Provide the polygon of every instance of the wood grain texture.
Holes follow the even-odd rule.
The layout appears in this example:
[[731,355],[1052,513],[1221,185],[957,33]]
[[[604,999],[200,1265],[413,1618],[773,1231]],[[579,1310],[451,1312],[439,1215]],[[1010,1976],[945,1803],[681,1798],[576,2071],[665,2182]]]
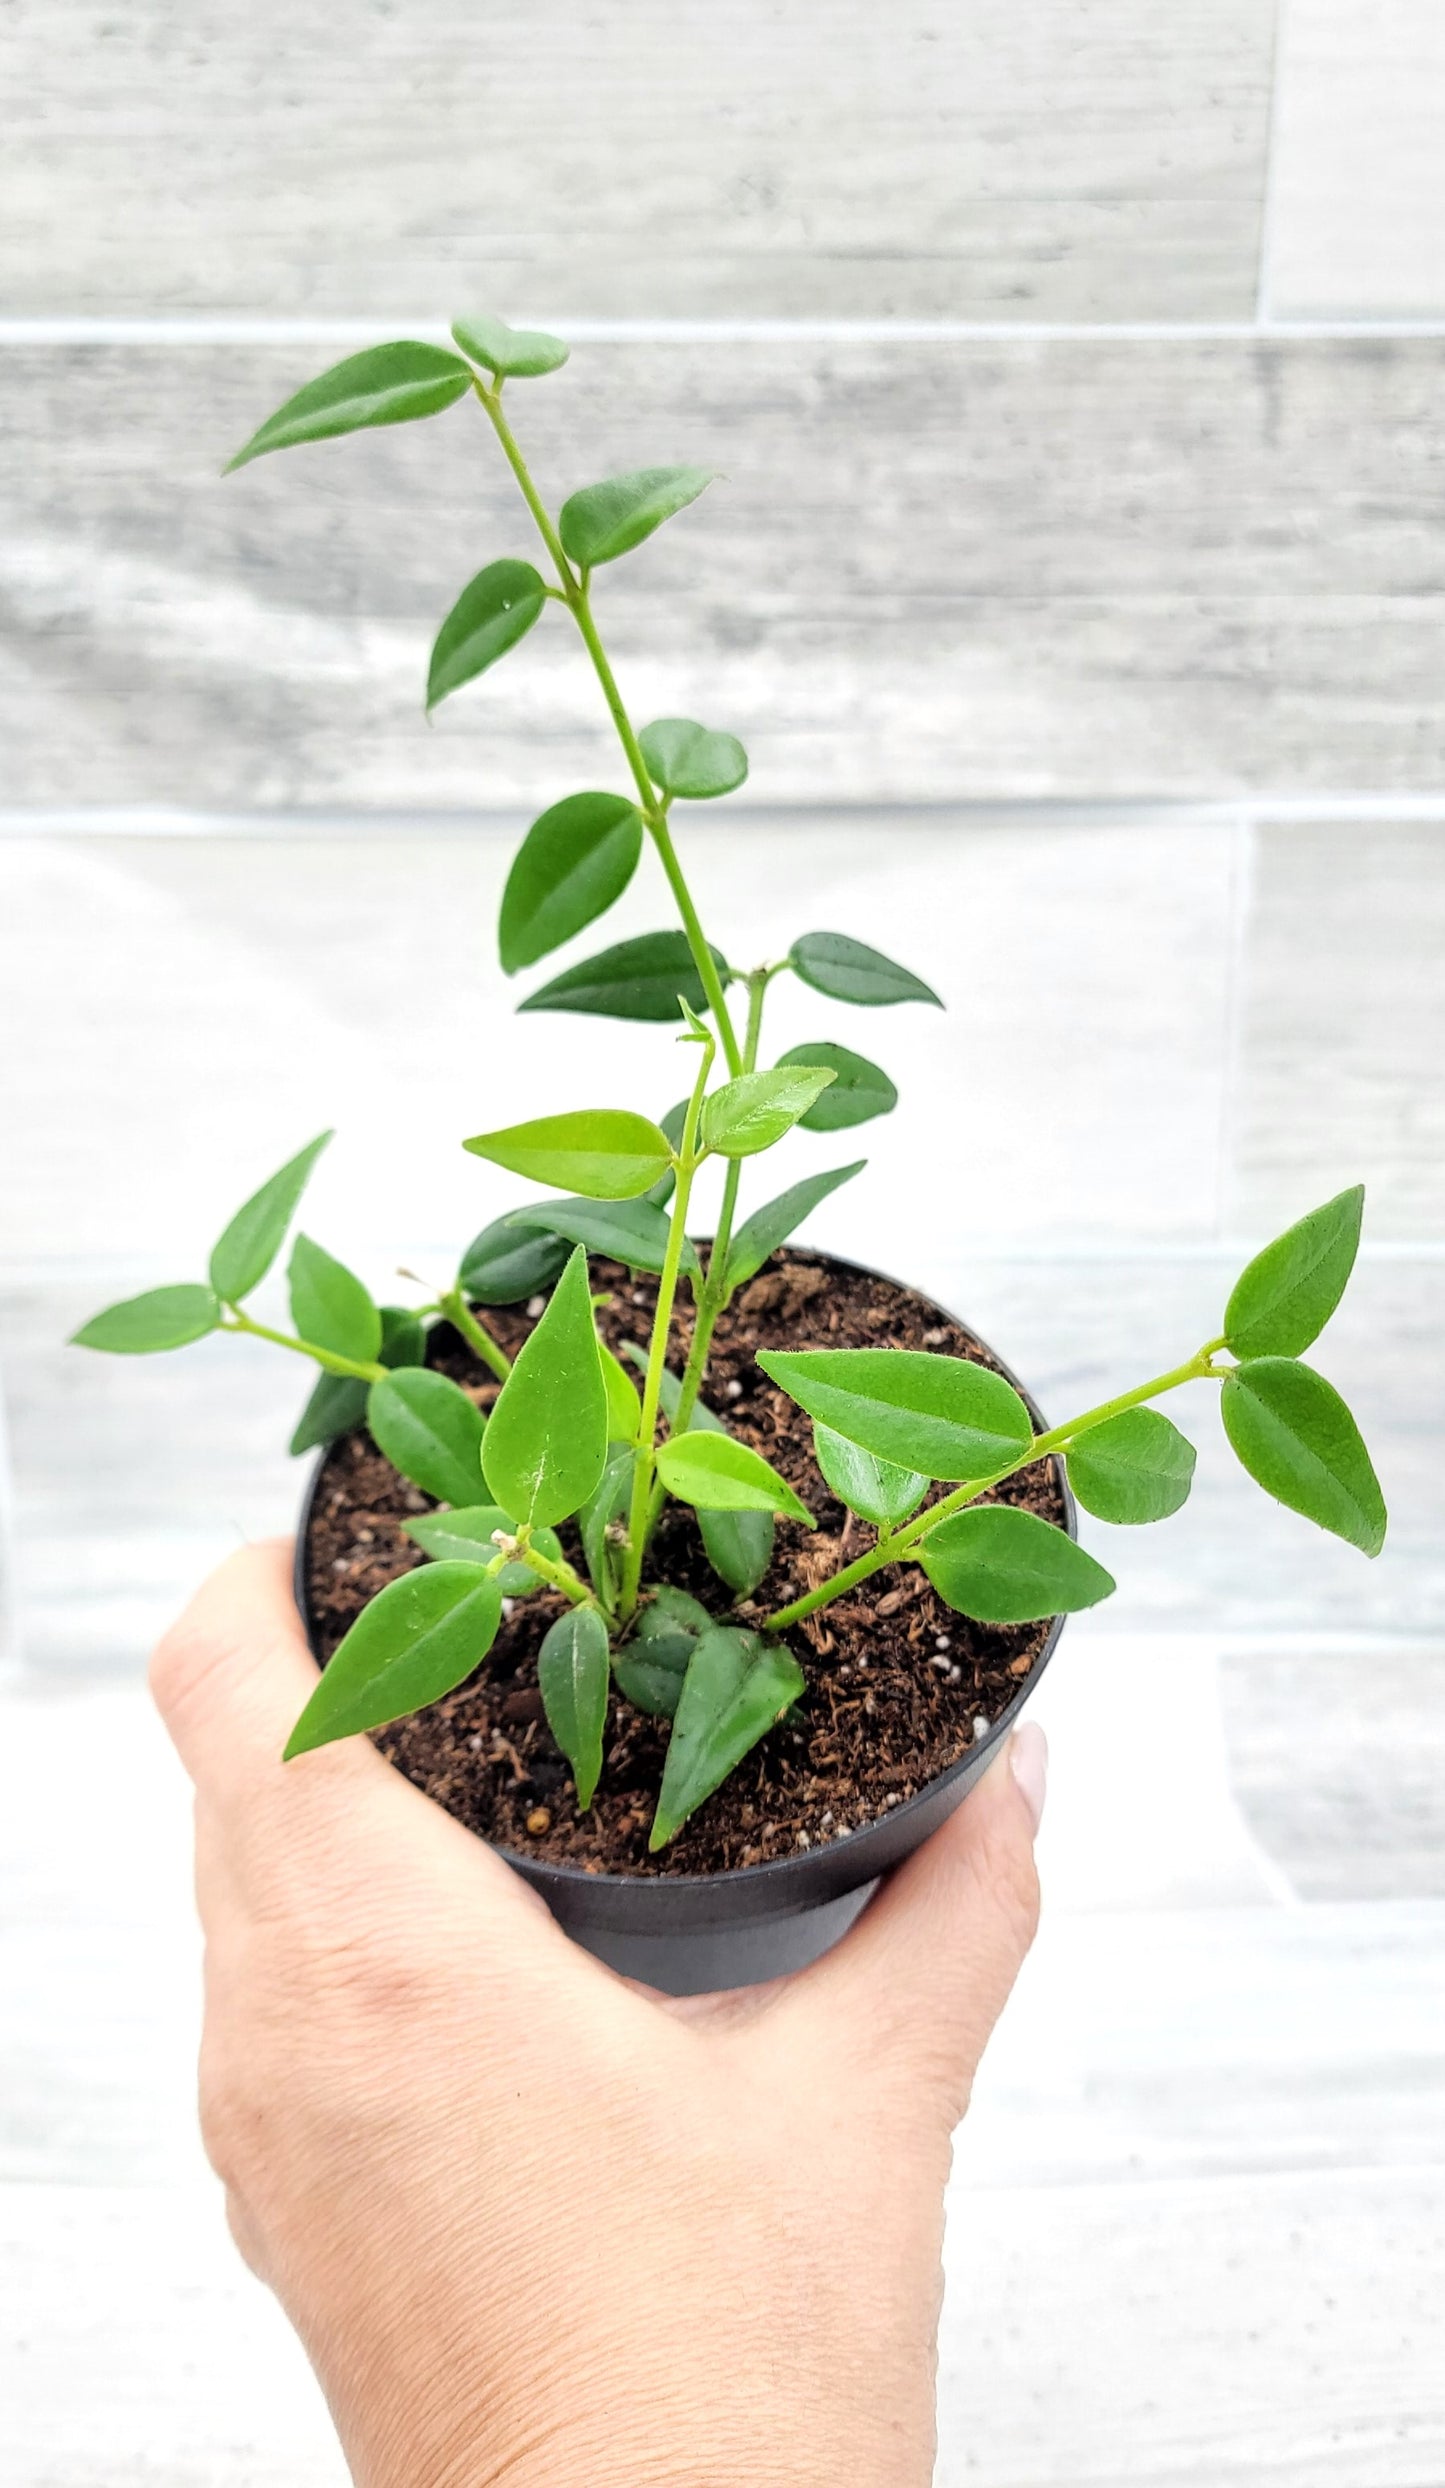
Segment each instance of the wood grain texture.
[[1067,317],[1226,316],[1251,307],[1266,138],[1275,0],[1179,0],[1165,20],[1142,0],[1038,0],[1024,13],[1002,0],[952,10],[904,0],[884,18],[857,0],[781,10],[753,0],[720,12],[702,0],[628,0],[604,13],[550,0],[521,13],[496,1],[422,0],[398,12],[348,1],[321,26],[274,4],[245,14],[208,0],[177,17],[156,0],[119,15],[92,0],[24,1],[7,14],[9,203],[0,272],[7,307],[84,310],[228,307],[431,316],[471,307],[647,315],[774,311]]
[[[1445,635],[1445,550],[1433,440],[1445,346],[1429,341],[1330,346],[1026,342],[912,347],[594,348],[519,403],[518,422],[552,498],[595,475],[682,457],[719,467],[728,480],[598,585],[598,607],[638,714],[695,714],[740,731],[753,756],[753,800],[856,801],[1436,786],[1441,772],[1435,702]],[[476,410],[268,459],[221,483],[220,461],[325,355],[196,347],[7,349],[0,576],[10,616],[0,686],[13,801],[480,806],[541,801],[616,768],[589,677],[557,612],[499,672],[422,723],[421,683],[431,632],[481,560],[530,548],[527,527]]]
[[1434,0],[1384,0],[1364,11],[1355,0],[1291,0],[1281,12],[1270,192],[1266,306],[1276,318],[1439,318],[1445,311],[1445,150],[1440,143],[1445,100],[1445,20]]

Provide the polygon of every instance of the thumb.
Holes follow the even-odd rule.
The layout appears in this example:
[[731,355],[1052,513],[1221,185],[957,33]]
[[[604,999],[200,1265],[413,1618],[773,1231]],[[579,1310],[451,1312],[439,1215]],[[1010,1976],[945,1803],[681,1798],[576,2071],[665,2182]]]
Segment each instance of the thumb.
[[840,1944],[792,1984],[791,2005],[834,2024],[834,2035],[859,2060],[901,2080],[911,2093],[922,2087],[945,2105],[953,2124],[965,2113],[978,2062],[1033,1940],[1040,1906],[1033,1845],[1043,1806],[1048,1751],[1042,1729],[1027,1721],[954,1814],[890,1879]]

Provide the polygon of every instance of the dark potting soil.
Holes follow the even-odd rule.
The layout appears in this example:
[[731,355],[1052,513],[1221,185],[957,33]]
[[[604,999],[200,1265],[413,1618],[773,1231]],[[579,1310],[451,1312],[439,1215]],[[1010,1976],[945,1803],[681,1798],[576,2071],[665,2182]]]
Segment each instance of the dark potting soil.
[[[963,1755],[1018,1691],[1045,1644],[1048,1626],[985,1627],[946,1608],[916,1566],[886,1568],[785,1636],[808,1677],[808,1693],[655,1858],[646,1843],[664,1757],[668,1724],[634,1711],[614,1688],[602,1781],[589,1814],[577,1815],[568,1768],[548,1730],[537,1685],[536,1651],[564,1603],[546,1588],[512,1605],[480,1672],[450,1697],[375,1733],[378,1748],[421,1789],[487,1841],[594,1872],[697,1875],[763,1863],[841,1836],[908,1798]],[[756,1350],[814,1345],[939,1349],[992,1363],[976,1338],[918,1294],[805,1251],[783,1249],[743,1291],[717,1327],[705,1395],[736,1435],[768,1458],[807,1503],[819,1527],[778,1521],[773,1567],[752,1598],[736,1605],[708,1563],[692,1512],[669,1501],[650,1549],[649,1575],[688,1590],[719,1616],[752,1623],[832,1573],[873,1541],[824,1484],[813,1457],[811,1423],[756,1367]],[[312,1508],[306,1572],[320,1654],[329,1657],[361,1609],[387,1582],[426,1560],[400,1523],[434,1506],[356,1430],[331,1446]],[[613,1350],[647,1341],[656,1283],[594,1258],[593,1286],[614,1291],[598,1322]],[[434,1331],[430,1359],[486,1408],[500,1388],[450,1325]],[[1062,1522],[1065,1501],[1051,1460],[1003,1484],[995,1496]],[[513,1354],[536,1318],[525,1307],[489,1308],[482,1318]],[[670,1362],[680,1370],[690,1334],[691,1306],[676,1315]],[[580,1551],[566,1526],[560,1534],[574,1560]]]

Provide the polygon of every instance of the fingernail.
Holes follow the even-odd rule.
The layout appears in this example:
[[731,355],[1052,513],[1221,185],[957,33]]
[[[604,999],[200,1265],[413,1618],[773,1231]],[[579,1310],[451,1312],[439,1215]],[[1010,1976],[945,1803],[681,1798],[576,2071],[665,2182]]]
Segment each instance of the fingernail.
[[1046,1735],[1038,1723],[1027,1721],[1012,1735],[1009,1746],[1009,1760],[1013,1775],[1029,1809],[1034,1833],[1038,1833],[1044,1810],[1047,1785],[1048,1751]]

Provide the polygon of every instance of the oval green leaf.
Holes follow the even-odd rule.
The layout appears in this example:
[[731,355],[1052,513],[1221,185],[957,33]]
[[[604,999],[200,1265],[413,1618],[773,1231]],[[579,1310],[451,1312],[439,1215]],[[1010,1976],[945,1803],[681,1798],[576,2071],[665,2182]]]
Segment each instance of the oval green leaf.
[[222,1308],[212,1289],[196,1284],[182,1284],[152,1290],[112,1306],[95,1315],[73,1335],[70,1343],[109,1353],[138,1354],[165,1352],[196,1341],[220,1326]]
[[1225,1316],[1225,1343],[1241,1362],[1261,1356],[1297,1357],[1319,1335],[1340,1301],[1354,1265],[1359,1243],[1364,1197],[1364,1185],[1356,1185],[1338,1195],[1284,1232],[1249,1263],[1232,1290]]
[[498,316],[483,314],[452,323],[451,333],[455,341],[470,358],[496,377],[540,377],[564,365],[570,352],[565,342],[546,332],[514,329]]
[[986,1478],[1015,1464],[1028,1452],[1033,1436],[1027,1408],[1011,1386],[988,1368],[960,1357],[894,1348],[832,1351],[760,1352],[756,1361],[811,1417],[884,1459],[932,1479],[955,1481]]
[[546,600],[544,582],[534,567],[524,561],[502,559],[488,565],[465,586],[440,628],[431,652],[425,704],[429,713],[443,698],[489,669],[527,634],[541,615]]
[[928,1578],[948,1606],[981,1622],[1014,1625],[1088,1608],[1110,1595],[1116,1586],[1112,1576],[1065,1533],[1030,1512],[1003,1505],[982,1505],[963,1510],[940,1523],[920,1544],[917,1555]]
[[[564,1010],[636,1021],[663,1023],[681,1019],[680,998],[698,1013],[706,1009],[706,996],[685,935],[679,931],[636,936],[570,968],[521,1002],[519,1010]],[[721,981],[726,985],[732,975],[720,952],[712,948],[712,957]]]
[[515,1304],[550,1288],[569,1258],[568,1246],[550,1234],[529,1234],[515,1229],[507,1216],[487,1225],[469,1244],[460,1264],[458,1283],[465,1295],[484,1306]]
[[297,1336],[315,1347],[354,1362],[377,1362],[382,1337],[381,1314],[363,1283],[352,1272],[302,1232],[294,1238],[288,1271],[290,1306]]
[[667,1490],[680,1500],[708,1511],[769,1511],[813,1525],[811,1513],[777,1471],[752,1448],[717,1430],[701,1429],[673,1437],[657,1453],[657,1474]]
[[[288,1445],[292,1457],[322,1446],[364,1423],[370,1386],[362,1379],[323,1372],[318,1378]],[[379,1361],[389,1368],[419,1366],[425,1361],[426,1335],[422,1322],[410,1309],[383,1306],[381,1310],[382,1334]]]
[[920,978],[867,945],[841,934],[822,932],[801,936],[789,952],[789,963],[800,979],[822,994],[857,1005],[872,1007],[914,1000],[943,1007],[940,996]]
[[654,1852],[662,1848],[771,1727],[793,1706],[805,1689],[803,1673],[787,1651],[746,1630],[715,1625],[700,1637],[685,1676],[675,1715],[649,1847]]
[[1182,1507],[1190,1492],[1196,1460],[1195,1449],[1163,1413],[1140,1406],[1083,1433],[1067,1453],[1068,1478],[1080,1505],[1094,1516],[1117,1525],[1138,1525],[1162,1520]]
[[[403,1531],[434,1560],[463,1562],[484,1567],[494,1561],[499,1551],[493,1539],[498,1530],[514,1536],[517,1524],[496,1505],[473,1505],[425,1515],[403,1523]],[[492,1576],[503,1596],[515,1599],[527,1596],[542,1586],[540,1576],[522,1559],[506,1563]],[[560,1542],[553,1531],[543,1528],[531,1532],[531,1542],[542,1556],[555,1562],[563,1556]]]
[[754,1154],[774,1144],[800,1121],[835,1077],[831,1069],[799,1068],[746,1073],[722,1085],[705,1099],[701,1121],[701,1137],[704,1148],[732,1159]]
[[[720,1579],[740,1598],[749,1595],[765,1577],[771,1565],[776,1527],[770,1510],[711,1510],[698,1508],[698,1524],[708,1559]],[[681,1387],[679,1377],[665,1369],[660,1382],[660,1404],[670,1425],[675,1422]],[[691,1429],[726,1435],[729,1431],[721,1419],[700,1400],[693,1405]],[[647,1362],[644,1351],[630,1345],[625,1349],[642,1370]]]
[[1227,1438],[1246,1471],[1276,1500],[1373,1557],[1381,1551],[1387,1528],[1386,1506],[1370,1457],[1349,1409],[1336,1391],[1313,1369],[1287,1357],[1252,1358],[1225,1378],[1220,1408]]
[[754,1212],[737,1231],[728,1254],[727,1284],[733,1290],[756,1274],[770,1256],[823,1199],[863,1169],[867,1161],[857,1161],[845,1167],[803,1180]]
[[581,489],[562,505],[558,528],[566,554],[582,569],[590,569],[620,557],[646,540],[663,522],[698,498],[714,477],[713,471],[692,467],[648,468]]
[[486,1424],[479,1409],[455,1381],[423,1366],[393,1372],[371,1386],[367,1406],[367,1423],[375,1443],[397,1470],[439,1501],[464,1508],[476,1505],[481,1481],[481,1453]]
[[812,1107],[800,1118],[802,1128],[813,1131],[828,1131],[847,1128],[893,1110],[899,1092],[884,1071],[852,1050],[824,1040],[794,1047],[779,1058],[780,1066],[808,1066],[832,1069],[834,1083],[822,1092]]
[[603,1744],[610,1684],[610,1655],[607,1629],[596,1607],[573,1607],[549,1628],[538,1654],[538,1682],[551,1733],[573,1770],[578,1808],[584,1813],[589,1808],[602,1770]]
[[641,1116],[627,1111],[599,1109],[553,1116],[469,1138],[464,1148],[529,1179],[597,1199],[618,1200],[637,1196],[647,1190],[671,1164],[670,1146],[658,1126]]
[[470,1563],[423,1566],[390,1583],[367,1605],[342,1641],[295,1725],[284,1751],[285,1760],[338,1739],[382,1726],[444,1697],[471,1675],[489,1650],[501,1619],[501,1594],[496,1584]]
[[848,1508],[880,1530],[892,1529],[910,1516],[922,1500],[930,1481],[923,1475],[882,1459],[815,1421],[814,1442],[819,1469],[828,1485]]
[[[511,1215],[510,1223],[519,1227],[547,1231],[617,1260],[634,1269],[659,1274],[663,1269],[670,1224],[650,1193],[630,1200],[601,1202],[582,1199],[532,1205]],[[683,1239],[681,1268],[690,1275],[701,1276],[696,1250],[689,1239]]]
[[663,1584],[643,1610],[631,1639],[613,1657],[613,1674],[624,1696],[637,1708],[652,1716],[673,1717],[688,1667],[701,1634],[712,1627],[713,1619],[703,1605],[687,1593]]
[[512,865],[502,900],[499,927],[499,952],[504,971],[511,975],[567,941],[606,911],[629,885],[641,853],[643,823],[635,806],[619,795],[588,792],[562,799],[533,822]]
[[328,1129],[301,1150],[252,1195],[227,1225],[211,1253],[209,1271],[212,1288],[225,1303],[237,1304],[257,1286],[273,1264],[302,1195],[314,1163],[333,1135]]
[[268,452],[369,428],[421,418],[446,409],[473,386],[473,373],[457,356],[438,346],[414,341],[398,341],[371,348],[343,360],[306,385],[269,417],[226,467],[227,473]]
[[585,1250],[573,1252],[545,1310],[521,1349],[494,1405],[483,1442],[482,1465],[489,1489],[504,1509],[535,1525],[557,1523],[586,1503],[600,1483],[607,1457],[607,1401],[588,1282]]
[[650,778],[660,790],[683,800],[707,800],[723,796],[744,783],[748,773],[748,759],[740,740],[729,734],[708,729],[689,719],[662,719],[646,727],[638,738]]

